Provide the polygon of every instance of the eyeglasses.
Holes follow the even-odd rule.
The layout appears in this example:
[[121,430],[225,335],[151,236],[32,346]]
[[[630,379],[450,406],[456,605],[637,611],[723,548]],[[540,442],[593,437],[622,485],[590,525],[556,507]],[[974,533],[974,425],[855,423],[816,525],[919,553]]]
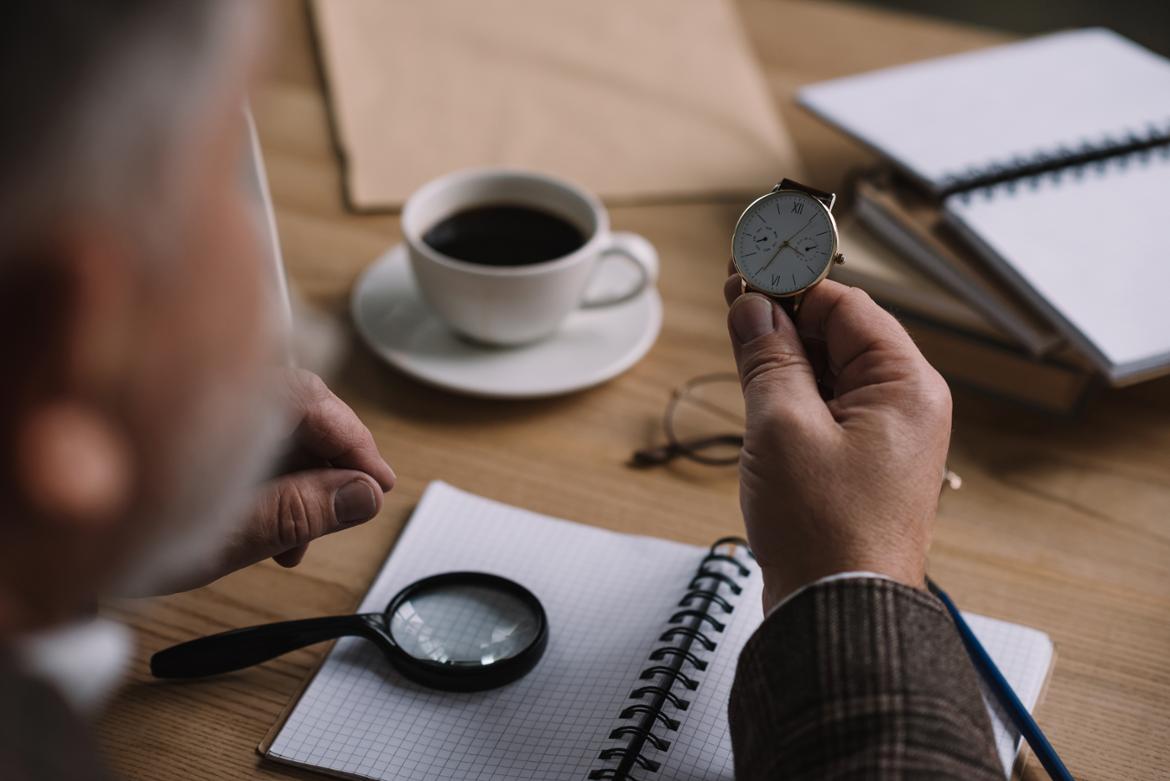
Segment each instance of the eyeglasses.
[[[643,468],[664,465],[681,458],[707,466],[730,466],[738,463],[745,425],[744,401],[738,375],[728,372],[699,375],[672,391],[663,419],[663,428],[666,444],[637,450],[632,454],[631,465]],[[943,487],[959,490],[963,478],[948,468],[943,475]]]
[[666,464],[680,457],[708,466],[728,466],[738,463],[745,425],[744,403],[738,377],[731,373],[714,373],[693,378],[672,392],[663,420],[663,428],[667,441],[665,445],[640,449],[633,454],[631,463],[639,468]]

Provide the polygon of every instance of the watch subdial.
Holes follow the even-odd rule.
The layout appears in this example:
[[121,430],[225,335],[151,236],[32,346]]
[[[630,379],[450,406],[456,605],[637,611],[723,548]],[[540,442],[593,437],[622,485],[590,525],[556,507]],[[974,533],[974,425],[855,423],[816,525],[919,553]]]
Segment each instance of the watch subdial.
[[821,246],[815,239],[807,238],[800,238],[793,242],[792,246],[805,261],[818,262],[823,261],[824,252]]
[[762,253],[772,252],[779,243],[779,238],[775,230],[767,225],[762,225],[747,234],[747,243],[750,248]]

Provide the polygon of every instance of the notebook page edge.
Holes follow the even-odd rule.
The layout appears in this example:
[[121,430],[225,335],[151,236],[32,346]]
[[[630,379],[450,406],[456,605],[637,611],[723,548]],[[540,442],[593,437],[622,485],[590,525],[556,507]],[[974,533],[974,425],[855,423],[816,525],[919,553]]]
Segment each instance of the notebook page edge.
[[[1057,660],[1058,653],[1055,644],[1052,643],[1048,666],[1035,703],[1030,711],[1034,713],[1043,703],[1047,695]],[[1011,779],[1022,778],[1022,774],[1028,758],[1033,753],[1030,746],[1026,742],[1021,740],[1022,745],[1018,749],[1015,762],[1013,766]]]
[[[945,293],[957,299],[966,309],[961,322],[939,318],[940,324],[950,327],[958,325],[1002,341],[1015,340],[1034,357],[1039,358],[1052,349],[1060,338],[1054,334],[1051,338],[1046,338],[1014,314],[1003,310],[977,286],[969,285],[961,273],[955,271],[938,255],[897,219],[866,199],[860,197],[854,206],[857,219],[869,232],[891,247]],[[919,312],[930,315],[930,309],[919,306]]]
[[295,693],[283,707],[277,718],[269,728],[256,748],[257,753],[265,759],[276,761],[286,761],[270,753],[272,747],[289,718],[320,671],[332,650],[334,643],[330,642],[309,673],[300,683]]
[[316,766],[312,764],[278,756],[267,756],[263,757],[269,761],[327,776],[355,781],[375,781],[375,777],[349,773],[325,767]]
[[[963,612],[965,619],[1030,714],[1034,714],[1053,668],[1055,659],[1055,645],[1047,633],[1033,627],[980,614]],[[1003,731],[1013,742],[1007,747],[1000,744],[998,734],[996,738],[996,749],[1004,768],[1005,777],[1011,778],[1017,766],[1021,764],[1026,743],[1014,725],[998,713],[1002,708],[982,681],[981,692],[994,729]],[[1017,681],[1012,681],[1013,663],[1020,655],[1007,654],[1001,643],[1010,636],[1015,646],[1028,646],[1028,656],[1038,652],[1039,663],[1027,667],[1026,689]]]
[[859,191],[854,207],[858,221],[893,245],[910,261],[945,289],[962,300],[976,315],[980,314],[989,321],[993,331],[1002,331],[1001,335],[1016,339],[1032,356],[1038,359],[1053,351],[1062,344],[1062,338],[1050,325],[1045,331],[1043,323],[1032,324],[1024,315],[1008,306],[1003,306],[997,291],[978,280],[969,280],[967,271],[953,268],[947,259],[922,240],[915,228],[906,224],[903,218],[889,210],[885,205],[863,191]]
[[[277,719],[268,730],[257,748],[257,752],[266,759],[303,767],[311,767],[269,753],[291,715],[332,652],[334,643],[330,643],[309,674],[305,676],[296,693],[283,708]],[[375,590],[383,572],[387,567],[399,543],[411,525],[411,520],[423,505],[435,485],[451,487],[441,481],[432,481],[427,486],[403,528],[394,542],[392,547],[357,607],[358,612],[362,611]],[[331,772],[326,769],[320,772]]]
[[1166,375],[1170,370],[1170,351],[1163,353],[1158,353],[1141,360],[1126,362],[1112,366],[1106,373],[1112,387],[1125,387]]

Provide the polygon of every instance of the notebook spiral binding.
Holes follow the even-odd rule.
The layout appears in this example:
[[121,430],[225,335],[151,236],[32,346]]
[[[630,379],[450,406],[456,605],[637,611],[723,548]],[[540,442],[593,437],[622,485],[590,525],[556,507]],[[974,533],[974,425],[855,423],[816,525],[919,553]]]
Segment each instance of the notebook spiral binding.
[[942,196],[957,194],[968,197],[975,191],[989,192],[996,185],[1008,185],[1009,191],[1024,183],[1038,185],[1041,180],[1047,178],[1058,180],[1067,175],[1081,175],[1091,164],[1103,168],[1112,162],[1134,158],[1145,161],[1153,152],[1160,151],[1164,154],[1170,147],[1170,117],[1163,124],[1151,123],[1141,130],[1133,130],[1121,135],[1105,136],[1095,141],[1085,140],[1075,147],[1063,146],[1055,150],[1039,150],[1029,155],[1021,155],[1012,159],[968,167],[943,178]]
[[652,664],[640,672],[638,684],[628,696],[632,703],[620,711],[619,719],[626,723],[614,729],[608,737],[614,740],[627,739],[625,744],[604,749],[597,757],[610,765],[592,770],[587,777],[593,780],[641,781],[660,769],[661,763],[647,755],[648,751],[667,752],[670,747],[669,733],[679,730],[680,721],[672,716],[687,710],[691,704],[687,694],[699,688],[701,675],[709,665],[703,655],[714,651],[718,645],[717,636],[725,630],[725,616],[735,611],[734,598],[743,592],[737,580],[749,577],[752,572],[734,552],[741,548],[753,559],[745,539],[737,537],[725,537],[716,541],[704,557],[659,640],[667,644],[654,649],[647,658]]

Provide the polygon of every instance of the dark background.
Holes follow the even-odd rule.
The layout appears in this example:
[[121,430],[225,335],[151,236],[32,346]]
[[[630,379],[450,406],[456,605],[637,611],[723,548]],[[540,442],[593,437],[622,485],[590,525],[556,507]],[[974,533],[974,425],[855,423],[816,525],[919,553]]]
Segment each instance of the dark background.
[[1163,55],[1170,56],[1170,0],[1046,0],[853,0],[858,3],[963,21],[1029,35],[1075,27],[1102,26],[1111,28]]

